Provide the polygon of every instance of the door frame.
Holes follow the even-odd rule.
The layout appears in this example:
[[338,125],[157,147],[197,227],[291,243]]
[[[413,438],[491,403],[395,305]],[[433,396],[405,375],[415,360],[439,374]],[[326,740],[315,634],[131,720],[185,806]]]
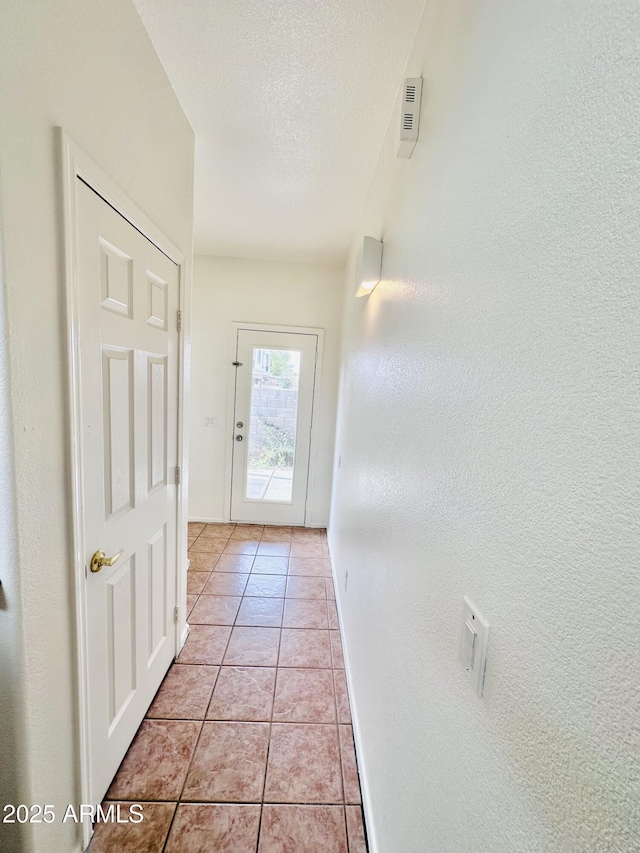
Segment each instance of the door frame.
[[[118,213],[178,266],[179,308],[182,320],[178,333],[177,461],[181,469],[180,482],[177,486],[176,527],[176,601],[178,612],[174,635],[176,656],[186,640],[189,628],[186,619],[186,583],[188,467],[188,451],[185,445],[185,416],[188,411],[188,378],[185,373],[190,345],[189,314],[190,293],[187,285],[191,277],[191,258],[180,250],[61,128],[57,128],[57,140],[61,165],[64,241],[68,389],[70,482],[73,591],[75,610],[75,631],[80,792],[82,803],[89,803],[89,787],[90,747],[88,717],[88,642],[86,622],[85,579],[86,574],[82,492],[83,466],[81,435],[81,404],[79,334],[79,284],[76,247],[77,183],[79,178],[100,196]],[[90,842],[92,831],[90,820],[83,820],[83,838],[85,846]]]
[[231,518],[231,497],[232,483],[234,422],[236,380],[237,370],[232,366],[236,356],[238,330],[317,335],[318,340],[312,399],[311,432],[310,438],[309,463],[305,501],[305,520],[302,526],[306,526],[310,512],[310,498],[315,492],[315,483],[317,467],[318,439],[318,430],[316,426],[322,374],[324,343],[324,329],[315,327],[290,326],[275,324],[242,322],[234,321],[232,325],[230,351],[227,408],[225,430],[228,437],[225,452],[225,481],[224,522],[229,523]]

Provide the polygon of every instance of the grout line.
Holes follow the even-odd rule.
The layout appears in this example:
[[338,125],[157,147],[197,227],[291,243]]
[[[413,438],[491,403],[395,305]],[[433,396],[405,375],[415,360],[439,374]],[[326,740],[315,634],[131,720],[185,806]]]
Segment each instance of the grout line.
[[[255,805],[294,806],[330,806],[345,809],[344,803],[339,801],[333,800],[295,801],[272,801],[266,802],[255,800],[211,800],[187,799],[177,804],[179,805],[186,804],[209,805]],[[126,801],[122,800],[118,802],[145,803],[173,803],[176,801],[156,800],[132,800]],[[114,800],[104,801],[107,802],[117,802]],[[357,807],[359,804],[351,804]]]
[[[231,637],[233,631],[233,627],[231,627],[228,638],[220,658],[220,663],[218,666],[218,671],[209,700],[198,738],[187,769],[187,773],[177,801],[180,802],[180,801],[186,780],[194,758],[200,739],[206,718],[206,714],[215,689],[222,665]],[[194,608],[196,606],[202,592],[200,592],[194,604]],[[228,626],[215,626],[218,627],[230,627]],[[212,664],[203,664],[206,665],[214,665]]]
[[[198,748],[202,735],[206,719],[206,715],[220,672],[222,666],[222,662],[226,653],[227,648],[230,641],[232,631],[230,631],[228,639],[221,657],[221,661],[218,667],[218,673],[214,682],[214,686],[205,712],[205,717],[202,721],[198,737],[191,756],[180,792],[178,796],[177,804],[174,816],[177,814],[178,808],[182,800],[182,796],[186,782]],[[163,850],[164,850],[169,837],[168,833]],[[173,825],[173,821],[172,819],[171,825]]]
[[165,839],[161,850],[165,852],[171,832],[178,810],[179,804],[179,800],[175,804],[175,808],[171,819]]
[[189,773],[201,738],[204,725],[204,720],[202,720],[196,743],[193,750],[187,769],[181,789],[177,799],[178,805],[181,801],[182,795]]
[[[266,790],[266,784],[268,768],[271,743],[273,720],[273,711],[275,703],[275,696],[277,687],[281,644],[282,638],[282,628],[280,628],[278,643],[278,649],[276,659],[275,675],[272,700],[269,727],[269,734],[267,746],[267,752],[265,764],[261,807],[256,846],[256,851],[258,850],[262,825],[262,819],[264,808],[264,802]],[[284,603],[283,605],[283,614],[284,612]]]
[[[255,853],[258,853],[260,840],[261,828],[262,820],[264,805],[264,798],[260,805],[260,814],[258,824],[258,829],[256,837],[256,844]],[[266,777],[266,769],[265,771],[265,779]]]
[[[346,792],[344,782],[344,771],[342,751],[342,745],[341,741],[340,736],[339,724],[336,724],[336,735],[338,743],[339,756],[340,768],[340,779],[342,794],[342,800],[343,806],[346,806]],[[345,813],[345,822],[346,820],[346,811]]]

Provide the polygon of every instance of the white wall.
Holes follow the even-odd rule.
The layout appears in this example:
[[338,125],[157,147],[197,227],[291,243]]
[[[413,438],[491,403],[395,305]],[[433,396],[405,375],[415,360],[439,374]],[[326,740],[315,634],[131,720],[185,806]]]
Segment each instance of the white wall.
[[[230,360],[232,345],[232,325],[234,321],[279,325],[319,327],[325,329],[324,357],[317,409],[313,417],[316,434],[315,478],[310,483],[307,525],[312,526],[327,526],[330,499],[337,393],[337,373],[342,297],[342,268],[331,265],[294,263],[201,256],[196,256],[194,263],[192,341],[191,408],[189,518],[204,520],[222,520],[225,516],[225,476],[226,454],[230,451],[228,412],[229,383],[232,379]],[[204,416],[217,417],[217,427],[204,427]]]
[[[637,0],[429,1],[407,72],[426,80],[420,141],[410,162],[394,160],[395,113],[360,230],[384,240],[383,282],[369,299],[354,300],[354,260],[347,272],[339,418],[330,538],[335,564],[374,852],[383,853],[528,853],[638,850],[640,827],[638,684],[640,680],[638,485],[639,230],[638,11]],[[484,698],[476,698],[456,659],[463,595],[469,595],[492,624]]]
[[[130,0],[27,0],[4,5],[0,33],[0,150],[4,261],[9,337],[10,384],[15,452],[15,486],[24,651],[25,739],[18,743],[19,760],[28,777],[19,792],[22,802],[55,804],[57,813],[78,800],[76,693],[74,663],[70,521],[65,319],[60,164],[54,129],[59,124],[188,256],[192,243],[192,176],[193,136]],[[79,847],[79,827],[58,820],[53,824],[31,826],[27,849],[66,853]],[[15,607],[13,584],[8,607]]]

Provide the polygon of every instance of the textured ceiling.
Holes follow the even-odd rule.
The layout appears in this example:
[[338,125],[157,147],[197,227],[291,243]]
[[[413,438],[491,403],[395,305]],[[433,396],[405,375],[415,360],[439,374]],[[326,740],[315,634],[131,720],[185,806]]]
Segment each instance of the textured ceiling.
[[361,212],[425,0],[191,0],[133,0],[196,135],[195,210],[196,252],[244,257],[336,261],[344,258]]

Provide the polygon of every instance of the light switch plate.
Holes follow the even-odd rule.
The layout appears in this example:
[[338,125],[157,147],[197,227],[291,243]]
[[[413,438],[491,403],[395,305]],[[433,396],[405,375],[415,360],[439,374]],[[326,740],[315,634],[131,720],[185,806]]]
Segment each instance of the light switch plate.
[[204,426],[207,427],[216,427],[216,417],[214,416],[204,416]]
[[489,623],[484,619],[479,611],[466,596],[463,601],[462,622],[458,658],[474,688],[478,696],[482,696],[485,672],[489,630]]

